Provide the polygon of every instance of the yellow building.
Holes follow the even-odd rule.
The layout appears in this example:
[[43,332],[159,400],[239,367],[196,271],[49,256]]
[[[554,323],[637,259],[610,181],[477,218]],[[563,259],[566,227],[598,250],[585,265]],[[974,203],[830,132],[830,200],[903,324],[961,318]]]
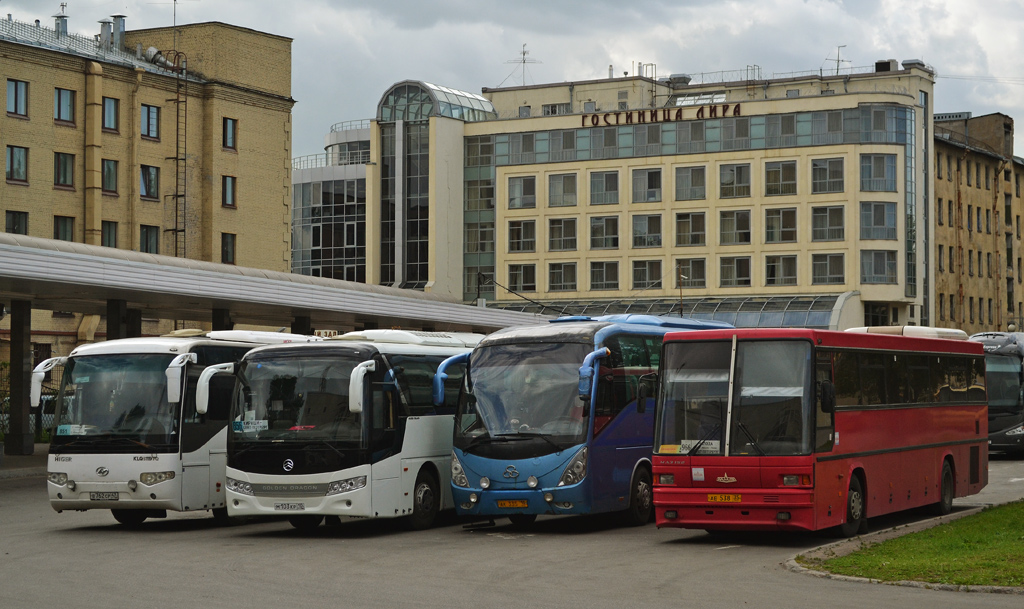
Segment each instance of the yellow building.
[[1013,156],[1013,119],[1000,113],[971,118],[970,113],[935,115],[934,214],[934,251],[936,325],[962,329],[970,334],[987,331],[1007,331],[1011,323],[1020,329],[1024,308],[1024,295],[1021,288],[1021,177],[1024,172],[1024,160]]
[[[384,93],[366,135],[371,154],[365,168],[365,281],[485,299],[493,306],[593,314],[628,312],[712,317],[745,326],[843,327],[899,323],[929,324],[935,320],[928,252],[931,164],[933,70],[920,61],[886,61],[838,75],[815,74],[766,79],[751,73],[745,79],[631,76],[484,90],[477,96],[425,82],[403,81]],[[294,258],[309,255],[302,243],[317,242],[317,220],[304,221],[296,229]],[[296,201],[296,217],[316,218],[317,211],[306,200]],[[312,260],[329,261],[330,254],[314,251]],[[293,264],[293,271],[316,274],[307,267]]]
[[[67,17],[60,15],[53,28],[10,20],[0,20],[0,70],[6,83],[6,113],[0,116],[0,139],[6,150],[6,181],[0,185],[0,206],[5,211],[5,231],[125,249],[281,271],[288,270],[290,251],[291,90],[290,39],[221,23],[208,23],[127,32],[123,15],[104,21],[96,38],[67,33]],[[105,329],[96,317],[36,311],[32,325],[41,350],[61,354]],[[161,330],[153,319],[144,326],[147,333]]]

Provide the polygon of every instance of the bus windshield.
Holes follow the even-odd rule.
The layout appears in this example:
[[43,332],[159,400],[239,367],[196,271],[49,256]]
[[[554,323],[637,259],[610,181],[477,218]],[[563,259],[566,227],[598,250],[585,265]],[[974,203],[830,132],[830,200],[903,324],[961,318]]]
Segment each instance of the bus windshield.
[[993,355],[986,355],[987,383],[990,415],[997,415],[1020,414],[1024,405],[1021,400],[1021,361],[1019,356],[1013,355]]
[[471,357],[467,379],[460,397],[455,426],[455,445],[464,450],[473,445],[486,445],[492,443],[538,441],[558,450],[583,442],[587,436],[590,404],[580,399],[578,393],[579,369],[589,350],[588,345],[579,343],[530,343],[526,344],[502,344],[477,348]]
[[155,444],[167,444],[174,441],[178,423],[177,408],[167,402],[165,371],[174,354],[112,354],[71,358],[66,363],[59,391],[56,397],[57,412],[55,423],[54,445],[91,440],[102,443],[106,441],[150,448]]
[[[740,341],[737,346],[735,369],[731,370],[732,346],[729,342],[682,341],[666,344],[657,447],[658,452],[706,455],[725,455],[728,440],[728,454],[749,456],[810,454],[812,436],[810,427],[812,402],[810,389],[810,345],[801,341]],[[730,379],[733,380],[732,407],[728,408]]]
[[349,379],[354,367],[363,360],[357,358],[333,355],[329,357],[296,357],[262,358],[243,361],[240,367],[231,412],[231,433],[234,440],[265,442],[288,440],[322,440],[342,443],[352,446],[361,446],[363,438],[362,415],[349,411]]

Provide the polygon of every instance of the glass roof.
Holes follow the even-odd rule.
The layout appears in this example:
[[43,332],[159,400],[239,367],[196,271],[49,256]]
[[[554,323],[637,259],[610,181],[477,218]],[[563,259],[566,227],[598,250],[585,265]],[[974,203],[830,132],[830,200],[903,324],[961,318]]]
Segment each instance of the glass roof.
[[433,115],[443,116],[471,122],[494,119],[498,117],[491,102],[482,96],[424,82],[406,81],[395,85],[383,96],[378,106],[377,118],[384,123],[399,120],[424,120]]
[[675,315],[696,319],[707,319],[726,322],[741,328],[761,327],[766,328],[793,327],[817,329],[838,329],[832,324],[833,312],[840,294],[811,296],[705,298],[699,299],[674,300],[666,299],[637,299],[606,301],[547,301],[543,303],[517,302],[488,303],[488,307],[549,315],[581,315],[594,316],[623,313],[671,316]]

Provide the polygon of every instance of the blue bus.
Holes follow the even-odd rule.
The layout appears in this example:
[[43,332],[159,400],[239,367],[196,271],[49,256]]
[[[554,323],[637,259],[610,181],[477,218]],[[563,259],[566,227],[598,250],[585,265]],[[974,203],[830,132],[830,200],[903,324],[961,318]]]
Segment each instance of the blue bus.
[[637,401],[641,377],[657,372],[663,336],[668,331],[732,328],[721,322],[639,315],[610,315],[599,317],[562,317],[547,325],[508,328],[485,337],[471,353],[453,356],[441,364],[434,379],[434,402],[444,404],[444,383],[448,367],[467,364],[456,411],[451,470],[453,499],[458,513],[465,516],[508,517],[516,526],[532,523],[539,514],[563,515],[620,511],[628,525],[648,523],[652,512],[651,463],[653,428],[653,399]]

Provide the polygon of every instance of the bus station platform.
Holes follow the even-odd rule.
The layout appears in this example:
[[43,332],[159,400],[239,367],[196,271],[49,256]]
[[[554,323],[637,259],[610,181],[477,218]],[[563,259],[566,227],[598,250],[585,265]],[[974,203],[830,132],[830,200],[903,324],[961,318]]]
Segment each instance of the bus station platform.
[[32,455],[4,455],[0,449],[0,480],[6,479],[45,476],[49,444],[43,443],[35,443]]

